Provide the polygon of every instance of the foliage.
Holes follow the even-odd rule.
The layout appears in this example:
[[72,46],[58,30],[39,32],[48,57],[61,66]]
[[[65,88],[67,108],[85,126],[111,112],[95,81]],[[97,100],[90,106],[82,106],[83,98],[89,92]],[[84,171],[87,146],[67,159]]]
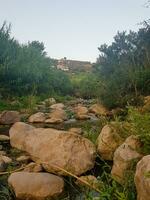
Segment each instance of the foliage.
[[26,44],[21,45],[18,41],[11,37],[10,33],[11,31],[11,25],[8,26],[5,21],[3,25],[0,29],[0,96],[5,97],[14,96],[12,95],[18,96],[46,94],[51,94],[56,93],[60,95],[65,95],[71,93],[71,86],[68,76],[63,72],[58,70],[53,67],[55,61],[47,56],[46,55],[44,44],[37,41],[29,42]]
[[75,75],[71,77],[71,81],[73,86],[74,92],[75,95],[79,97],[88,99],[93,98],[97,98],[97,91],[99,87],[99,79],[92,73],[82,73],[78,74],[75,74]]
[[131,107],[129,107],[128,120],[132,126],[132,130],[134,130],[134,134],[139,136],[140,139],[143,145],[142,146],[142,153],[145,154],[149,154],[150,152],[150,114],[148,113],[140,113],[138,110]]
[[98,48],[101,53],[94,67],[94,71],[101,81],[99,88],[99,95],[102,102],[107,106],[111,108],[118,106],[124,106],[128,103],[133,105],[137,105],[139,101],[138,97],[141,95],[148,95],[150,92],[150,23],[144,21],[142,29],[141,27],[138,32],[130,31],[127,35],[127,32],[118,32],[114,38],[114,42],[110,45],[105,45],[107,44],[102,45]]

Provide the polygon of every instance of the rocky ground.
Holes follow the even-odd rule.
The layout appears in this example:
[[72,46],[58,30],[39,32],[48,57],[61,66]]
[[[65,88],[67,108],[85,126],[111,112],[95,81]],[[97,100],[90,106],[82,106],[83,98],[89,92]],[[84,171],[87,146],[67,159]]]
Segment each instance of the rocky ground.
[[150,192],[150,181],[149,177],[150,165],[150,155],[145,156],[138,151],[142,144],[137,136],[133,135],[127,135],[121,136],[116,127],[116,122],[106,123],[105,119],[109,120],[114,118],[112,116],[125,112],[121,109],[109,111],[104,107],[93,100],[85,100],[79,99],[71,101],[66,104],[56,102],[54,98],[49,98],[37,105],[33,114],[29,114],[16,111],[3,111],[0,115],[0,192],[0,199],[31,199],[35,200],[56,199],[89,199],[82,194],[80,189],[83,187],[89,188],[94,191],[92,199],[99,199],[102,184],[98,177],[100,176],[102,169],[102,165],[109,165],[108,170],[115,181],[123,185],[126,178],[126,174],[133,164],[138,162],[135,175],[135,182],[138,196],[138,200],[148,200]]

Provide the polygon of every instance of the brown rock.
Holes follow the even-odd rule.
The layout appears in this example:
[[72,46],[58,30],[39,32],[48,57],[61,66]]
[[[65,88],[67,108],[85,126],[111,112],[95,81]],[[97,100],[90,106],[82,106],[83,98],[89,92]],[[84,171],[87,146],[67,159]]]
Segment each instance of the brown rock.
[[119,135],[115,129],[115,128],[110,125],[105,125],[102,130],[97,140],[97,148],[98,152],[103,159],[106,160],[113,160],[114,153],[118,146],[120,146],[123,142],[124,141]]
[[12,163],[12,159],[8,157],[3,155],[2,157],[1,155],[1,159],[7,164],[8,164]]
[[7,153],[4,151],[0,151],[0,156],[5,156]]
[[23,156],[19,156],[16,160],[16,161],[24,163],[28,163],[30,160],[30,156],[22,155]]
[[23,171],[30,172],[39,172],[43,171],[42,165],[37,163],[32,162],[30,163],[29,163]]
[[146,155],[148,156],[144,156],[138,163],[136,167],[135,180],[136,187],[137,191],[137,200],[149,200],[150,198],[150,155]]
[[49,118],[51,119],[48,119],[44,122],[49,123],[60,123],[67,119],[67,117],[65,111],[62,109],[55,109],[57,110],[53,110],[49,115]]
[[130,168],[133,162],[138,160],[143,156],[137,152],[137,150],[139,147],[140,142],[139,141],[138,137],[131,135],[131,136],[127,138],[123,144],[117,148],[114,154],[113,163],[113,167],[111,173],[114,179],[120,183],[122,183],[124,182],[127,170]]
[[50,124],[58,124],[63,122],[63,120],[62,119],[50,118],[51,119],[47,119],[46,118],[45,123]]
[[19,122],[20,121],[20,117],[19,112],[15,111],[3,111],[0,115],[0,124],[9,124],[7,125],[12,124],[16,123],[14,122]]
[[82,133],[82,129],[80,128],[71,128],[67,131],[74,133],[75,134],[81,135]]
[[53,98],[49,98],[44,101],[44,102],[49,105],[51,105],[56,104],[56,100]]
[[25,143],[27,135],[33,130],[34,132],[35,127],[32,126],[24,123],[22,122],[17,122],[19,123],[15,123],[11,128],[9,134],[10,134],[10,138],[11,142],[10,140],[11,145],[17,148],[17,149],[24,150],[25,146]]
[[24,200],[45,200],[48,198],[55,198],[59,196],[63,191],[64,187],[64,183],[63,179],[55,175],[54,175],[47,173],[35,173],[21,172],[17,172],[12,174],[11,174],[8,180],[9,185],[13,188],[14,191],[17,199]]
[[0,142],[4,142],[3,141],[5,142],[10,140],[10,138],[8,136],[4,135],[0,135]]
[[63,103],[56,103],[58,104],[54,104],[50,106],[51,109],[55,109],[58,110],[59,109],[63,109],[65,107]]
[[76,118],[80,120],[89,119],[90,119],[90,116],[88,115],[88,111],[87,107],[83,106],[79,104],[77,107],[75,107]]
[[[76,175],[79,175],[91,169],[94,165],[95,155],[96,151],[93,143],[87,139],[75,134],[65,131],[59,131],[54,129],[48,128],[47,129],[41,128],[30,128],[26,131],[29,125],[17,123],[10,129],[10,141],[12,146],[28,152],[31,157],[34,161],[38,161],[38,163],[42,163],[44,168],[45,169],[50,172],[61,174],[65,174],[62,170],[56,167],[59,167],[71,172]],[[18,131],[18,126],[20,130],[22,124],[22,131]]]
[[30,116],[28,120],[29,123],[43,123],[46,119],[45,114],[41,112],[37,112],[39,113],[36,113]]
[[99,104],[96,104],[92,105],[89,109],[89,111],[97,115],[107,115],[108,113],[108,111],[103,105]]

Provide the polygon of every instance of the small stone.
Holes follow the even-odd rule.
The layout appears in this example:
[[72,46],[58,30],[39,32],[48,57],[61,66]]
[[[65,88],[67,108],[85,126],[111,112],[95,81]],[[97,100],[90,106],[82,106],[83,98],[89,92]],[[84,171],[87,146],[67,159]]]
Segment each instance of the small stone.
[[37,163],[36,163],[33,162],[29,163],[23,171],[30,172],[41,172],[43,169],[41,165]]
[[20,117],[19,112],[15,111],[3,111],[0,115],[0,124],[9,124],[7,125],[12,124],[16,123],[14,122],[19,122],[20,121]]
[[81,135],[82,133],[82,129],[80,128],[71,128],[67,131],[74,133],[75,134]]
[[29,123],[44,123],[44,122],[46,119],[45,114],[41,112],[37,112],[39,113],[36,113],[30,116],[28,120]]
[[3,156],[1,157],[3,161],[7,164],[8,164],[12,163],[12,159],[6,156]]
[[11,140],[10,139],[8,136],[4,135],[0,135],[0,142],[7,141]]
[[22,155],[23,156],[19,156],[16,160],[16,161],[24,163],[28,163],[30,159],[30,156]]
[[0,156],[5,155],[6,155],[6,152],[4,151],[0,151]]
[[58,104],[54,104],[49,107],[52,109],[63,109],[65,107],[63,103],[56,103]]
[[103,105],[99,104],[96,104],[92,105],[89,109],[89,111],[97,115],[102,115],[106,116],[108,113],[108,111]]

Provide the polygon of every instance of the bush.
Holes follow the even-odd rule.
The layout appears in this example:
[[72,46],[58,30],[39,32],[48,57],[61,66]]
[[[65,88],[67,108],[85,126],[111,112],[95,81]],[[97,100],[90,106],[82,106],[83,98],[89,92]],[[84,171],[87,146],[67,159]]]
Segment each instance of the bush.
[[143,114],[138,111],[138,110],[131,107],[130,106],[128,113],[128,120],[131,124],[132,125],[132,129],[135,135],[139,136],[140,139],[142,143],[142,147],[141,150],[143,154],[149,154],[150,152],[150,114],[148,113],[143,113]]

